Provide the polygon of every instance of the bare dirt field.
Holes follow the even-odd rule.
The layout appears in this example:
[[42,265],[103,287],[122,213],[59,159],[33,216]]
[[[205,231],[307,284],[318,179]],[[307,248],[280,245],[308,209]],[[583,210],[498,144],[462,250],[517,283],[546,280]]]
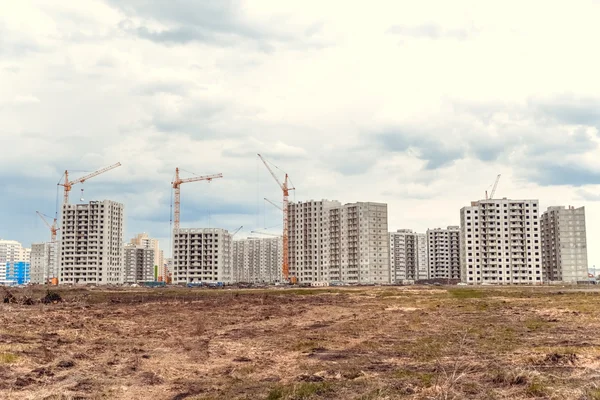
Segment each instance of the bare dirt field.
[[166,289],[58,289],[65,302],[45,305],[36,301],[45,295],[43,288],[10,290],[21,303],[0,304],[0,399],[150,399],[154,400],[247,399],[566,399],[600,399],[600,291],[579,291],[563,288],[374,287],[368,288],[251,290]]

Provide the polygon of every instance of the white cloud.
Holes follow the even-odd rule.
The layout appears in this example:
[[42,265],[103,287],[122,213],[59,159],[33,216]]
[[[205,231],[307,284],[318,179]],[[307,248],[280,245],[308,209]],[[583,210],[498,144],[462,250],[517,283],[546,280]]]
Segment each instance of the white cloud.
[[33,104],[41,102],[38,98],[32,95],[16,95],[13,101],[16,104]]

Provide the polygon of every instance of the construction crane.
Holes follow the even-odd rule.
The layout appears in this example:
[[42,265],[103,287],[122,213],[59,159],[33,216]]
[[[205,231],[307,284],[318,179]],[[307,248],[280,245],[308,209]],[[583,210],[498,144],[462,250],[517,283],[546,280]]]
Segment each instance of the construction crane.
[[203,176],[199,176],[191,178],[181,179],[179,176],[179,168],[176,168],[175,177],[174,181],[172,182],[172,186],[175,192],[174,222],[173,229],[180,229],[180,186],[182,183],[186,183],[206,180],[210,183],[214,179],[221,178],[223,177],[221,173],[212,175]]
[[489,197],[486,189],[486,200],[491,200],[493,199],[499,182],[501,175],[502,174],[498,174]]
[[242,226],[241,226],[233,232],[232,237],[233,237],[244,227]]
[[265,235],[269,236],[273,236],[280,237],[281,235],[273,233],[260,231],[251,231],[251,233]]
[[64,175],[65,178],[64,183],[60,183],[57,185],[64,186],[64,195],[63,204],[69,204],[69,193],[71,190],[72,186],[78,183],[82,183],[89,179],[108,171],[121,166],[120,162],[112,165],[96,171],[92,173],[78,179],[69,182],[69,175],[66,169]]
[[266,198],[263,199],[275,207],[282,211],[283,211],[282,207],[279,205],[278,205],[272,201]]
[[52,218],[38,211],[36,211],[36,212],[44,222],[50,230],[51,234],[51,242],[56,242],[57,232],[60,228],[57,228],[57,219],[56,216],[53,220],[52,226],[44,217],[48,218]]
[[290,187],[288,183],[289,178],[286,172],[283,184],[281,182],[275,174],[262,156],[258,154],[259,157],[282,190],[283,194],[283,265],[283,277],[287,282],[289,279],[289,248],[288,244],[289,240],[288,212],[289,202],[289,190],[295,190],[295,187]]

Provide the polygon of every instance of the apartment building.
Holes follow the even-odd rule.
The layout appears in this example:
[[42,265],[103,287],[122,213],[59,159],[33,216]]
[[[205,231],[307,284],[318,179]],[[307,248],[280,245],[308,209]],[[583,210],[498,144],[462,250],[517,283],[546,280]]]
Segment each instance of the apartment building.
[[542,264],[544,275],[544,280],[551,281],[559,281],[569,283],[588,282],[588,274],[587,245],[586,233],[585,207],[576,208],[569,206],[568,208],[562,207],[550,207],[541,216],[542,250]]
[[37,284],[43,284],[50,283],[53,278],[58,278],[59,268],[59,242],[45,242],[43,243],[32,244],[30,272],[31,282]]
[[30,278],[30,263],[31,249],[23,247],[20,242],[12,240],[0,240],[0,285],[7,285],[28,283]]
[[4,240],[0,239],[0,263],[4,263],[14,261],[23,261],[30,262],[31,249],[23,247],[23,246],[20,242],[13,240]]
[[232,236],[227,230],[216,228],[188,229],[173,230],[173,262],[172,283],[181,284],[197,282],[214,282],[233,283],[232,266],[232,253],[233,249]]
[[162,267],[164,263],[164,253],[160,248],[159,239],[150,238],[147,233],[140,233],[130,240],[130,243],[137,246],[141,246],[147,249],[152,249],[154,254],[153,265],[156,266]]
[[400,283],[405,280],[414,280],[429,279],[428,267],[427,238],[425,234],[413,232],[411,229],[400,229],[395,232],[389,233],[390,243],[389,247],[390,267],[392,279],[392,283]]
[[348,283],[367,284],[385,284],[391,282],[390,270],[387,204],[370,202],[356,202],[330,208],[324,219],[326,228],[324,235],[325,240],[324,249],[325,268],[328,272],[328,280]]
[[144,245],[138,245],[130,243],[124,246],[124,261],[123,265],[124,275],[123,282],[131,284],[141,282],[155,281],[157,277],[155,277],[155,267],[154,263],[155,257],[155,250]]
[[62,233],[59,260],[59,284],[119,284],[123,282],[123,254],[124,208],[122,204],[108,200],[102,201],[91,201],[86,204],[65,204],[62,211],[61,228]]
[[233,241],[233,269],[234,282],[269,283],[282,282],[283,248],[283,241],[281,237],[274,238],[251,238]]
[[159,275],[158,280],[162,282],[163,281],[169,283],[171,282],[171,278],[173,269],[173,258],[167,258],[163,257],[163,267],[161,271],[159,271]]
[[297,277],[299,283],[309,283],[321,281],[338,281],[357,284],[390,283],[389,265],[387,204],[367,202],[350,203],[343,205],[339,202],[326,200],[316,201],[312,200],[307,202],[291,203],[289,210],[290,244],[290,275]]
[[543,280],[542,274],[541,237],[538,200],[511,200],[505,198],[475,201],[460,210],[461,222],[460,250],[461,264],[461,280],[471,285],[488,284],[541,284]]
[[329,261],[325,254],[325,246],[329,246],[328,239],[329,227],[325,224],[330,210],[341,207],[341,203],[337,201],[322,200],[318,201],[311,200],[304,202],[290,203],[288,211],[289,231],[289,264],[290,276],[295,276],[299,283],[310,283],[318,281],[329,281]]
[[439,228],[427,230],[427,243],[428,261],[429,279],[460,279],[460,226],[449,226],[445,229]]

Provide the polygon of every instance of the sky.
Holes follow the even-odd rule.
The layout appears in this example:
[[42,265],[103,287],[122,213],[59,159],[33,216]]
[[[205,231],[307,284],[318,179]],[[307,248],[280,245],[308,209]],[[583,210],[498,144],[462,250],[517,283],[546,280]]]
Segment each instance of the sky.
[[290,200],[330,199],[344,202],[371,201],[388,203],[389,230],[407,228],[419,231],[459,224],[459,209],[486,196],[498,174],[502,175],[495,197],[539,199],[542,210],[554,205],[586,206],[589,267],[600,263],[600,160],[600,56],[598,52],[600,1],[429,1],[379,0],[375,2],[243,0],[64,0],[0,2],[0,183],[0,237],[28,244],[48,240],[50,233],[34,211],[52,216],[62,195],[57,185],[66,169],[74,178],[120,161],[122,166],[74,187],[70,202],[84,201],[110,199],[125,204],[126,240],[143,231],[158,239],[169,254],[172,177],[177,166],[183,178],[222,172],[224,179],[182,185],[182,227],[219,227],[231,230],[244,226],[236,238],[250,235],[251,230],[281,231],[281,212],[262,199],[281,202],[281,190],[255,154],[260,153],[275,166],[281,180],[287,171],[295,188]]

